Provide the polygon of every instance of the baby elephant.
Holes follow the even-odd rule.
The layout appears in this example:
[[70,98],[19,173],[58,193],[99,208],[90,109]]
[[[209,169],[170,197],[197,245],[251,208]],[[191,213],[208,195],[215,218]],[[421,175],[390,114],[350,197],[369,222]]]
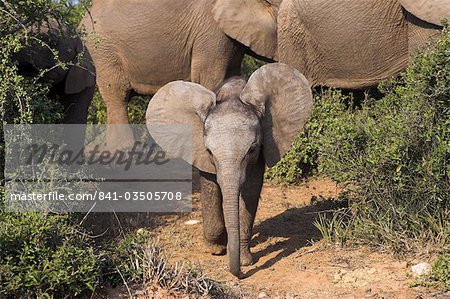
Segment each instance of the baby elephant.
[[284,64],[275,63],[266,65],[254,72],[247,82],[243,78],[233,77],[222,83],[212,92],[198,84],[180,81],[172,82],[161,88],[151,101],[147,110],[146,119],[150,132],[157,143],[170,153],[171,144],[177,139],[168,132],[161,132],[149,125],[154,123],[177,124],[188,124],[192,126],[192,162],[190,151],[177,150],[177,155],[190,162],[199,169],[201,174],[202,210],[203,217],[204,237],[211,246],[212,254],[223,254],[227,248],[231,273],[238,277],[243,276],[239,266],[252,264],[252,260],[249,245],[252,235],[252,229],[262,186],[265,166],[273,167],[288,150],[295,136],[302,128],[310,115],[313,103],[312,94],[307,80],[300,72]]

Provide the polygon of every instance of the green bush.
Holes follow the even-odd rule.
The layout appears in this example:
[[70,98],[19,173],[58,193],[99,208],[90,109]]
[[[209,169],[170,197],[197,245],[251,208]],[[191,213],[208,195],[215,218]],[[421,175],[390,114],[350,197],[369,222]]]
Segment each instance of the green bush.
[[106,106],[98,90],[96,90],[90,106],[89,107],[87,119],[87,123],[90,124],[105,124],[107,123],[107,119]]
[[104,245],[106,259],[102,266],[102,280],[107,284],[114,287],[121,285],[125,282],[128,283],[137,283],[141,282],[144,274],[140,261],[134,262],[142,253],[143,255],[142,249],[149,237],[145,234],[129,233],[119,240]]
[[[40,40],[38,34],[29,32],[30,27],[37,26],[55,19],[70,26],[75,27],[84,10],[81,6],[73,6],[69,0],[60,1],[14,0],[12,1],[1,1],[0,6],[0,122],[0,171],[4,168],[4,149],[3,124],[34,123],[59,123],[62,118],[62,106],[57,102],[48,98],[49,84],[39,81],[41,74],[23,76],[19,74],[14,55],[32,42],[37,42],[46,46],[45,41]],[[3,185],[3,170],[0,174],[0,185]]]
[[436,286],[441,287],[446,291],[450,291],[450,255],[440,255],[436,260],[433,265],[432,268],[432,272],[429,277],[428,279],[432,285]]
[[431,273],[425,277],[420,277],[412,283],[412,286],[420,286],[431,287],[440,289],[445,292],[450,291],[450,255],[439,255],[433,264]]
[[92,292],[97,282],[98,264],[99,257],[94,251],[90,240],[86,235],[81,233],[81,228],[71,223],[69,216],[51,216],[40,213],[24,213],[20,214],[0,213],[0,298],[30,298],[34,297],[57,298],[73,297]]
[[[380,91],[386,95],[380,100],[365,100],[358,109],[345,97],[334,91],[326,92],[316,101],[312,117],[304,132],[299,135],[292,150],[280,164],[269,174],[269,178],[295,182],[312,169],[329,176],[347,187],[351,210],[342,212],[341,218],[336,216],[321,225],[329,228],[328,236],[334,232],[347,232],[347,236],[339,237],[390,248],[396,251],[411,251],[424,246],[444,251],[449,250],[450,240],[450,55],[450,30],[446,28],[434,48],[419,55],[401,75],[380,85]],[[352,215],[348,221],[339,221],[350,214]],[[336,220],[342,227],[336,228]]]
[[252,73],[265,64],[266,63],[262,61],[252,57],[253,56],[245,55],[241,66],[241,74],[243,77],[248,79]]
[[82,8],[72,6],[69,1],[44,1],[28,0],[26,1],[1,1],[0,6],[0,151],[0,298],[29,298],[34,297],[57,298],[72,297],[87,293],[91,293],[97,281],[98,256],[95,252],[89,238],[80,232],[81,228],[72,223],[72,215],[59,216],[40,213],[8,213],[3,210],[4,186],[3,172],[4,166],[4,151],[3,124],[10,124],[59,123],[62,118],[62,106],[48,97],[49,84],[40,81],[40,74],[23,76],[19,72],[13,56],[31,41],[36,41],[39,37],[26,29],[56,19],[65,24],[76,24],[82,13]]
[[[325,138],[326,129],[334,126],[343,119],[354,117],[352,109],[349,106],[349,98],[341,94],[341,92],[334,90],[326,90],[315,96],[315,102],[313,110],[309,120],[302,131],[296,136],[291,149],[283,158],[283,159],[272,168],[267,170],[265,176],[267,180],[277,184],[296,184],[306,177],[317,174],[318,168],[323,165],[318,164],[319,155],[321,148],[322,138]],[[344,134],[350,133],[348,129],[342,128]],[[346,123],[342,125],[350,125]]]

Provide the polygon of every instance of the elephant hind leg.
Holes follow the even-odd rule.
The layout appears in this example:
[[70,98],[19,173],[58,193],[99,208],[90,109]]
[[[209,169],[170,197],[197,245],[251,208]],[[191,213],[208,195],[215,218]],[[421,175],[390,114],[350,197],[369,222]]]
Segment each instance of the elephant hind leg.
[[202,209],[203,227],[204,237],[210,252],[214,255],[222,255],[226,253],[227,238],[222,207],[222,197],[219,185],[217,183],[214,175],[202,172],[200,172],[200,177],[202,200]]

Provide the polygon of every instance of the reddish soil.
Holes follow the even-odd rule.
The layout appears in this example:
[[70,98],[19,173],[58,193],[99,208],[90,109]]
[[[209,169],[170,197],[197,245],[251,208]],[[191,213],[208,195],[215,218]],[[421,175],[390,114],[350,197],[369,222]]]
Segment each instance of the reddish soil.
[[163,224],[152,231],[170,256],[171,262],[187,262],[201,268],[210,278],[224,282],[230,287],[240,289],[244,298],[431,298],[449,298],[444,294],[440,294],[424,288],[409,287],[413,280],[409,268],[413,260],[400,260],[392,255],[380,253],[365,247],[353,248],[341,248],[337,246],[327,246],[321,240],[321,235],[313,224],[317,217],[319,211],[330,208],[331,199],[337,197],[340,190],[331,180],[311,180],[298,187],[287,188],[268,186],[264,187],[255,225],[252,249],[256,262],[248,267],[243,267],[243,271],[248,277],[241,280],[234,278],[227,270],[227,256],[214,256],[207,254],[202,235],[202,223],[191,225],[184,223],[189,220],[201,220],[199,193],[194,194],[194,209],[192,213],[160,216]]

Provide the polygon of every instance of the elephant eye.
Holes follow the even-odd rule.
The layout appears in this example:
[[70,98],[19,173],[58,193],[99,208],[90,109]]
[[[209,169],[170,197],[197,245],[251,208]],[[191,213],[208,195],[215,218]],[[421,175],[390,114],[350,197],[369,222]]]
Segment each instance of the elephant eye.
[[249,156],[250,155],[255,153],[257,149],[257,144],[255,143],[253,144],[252,144],[248,151]]

